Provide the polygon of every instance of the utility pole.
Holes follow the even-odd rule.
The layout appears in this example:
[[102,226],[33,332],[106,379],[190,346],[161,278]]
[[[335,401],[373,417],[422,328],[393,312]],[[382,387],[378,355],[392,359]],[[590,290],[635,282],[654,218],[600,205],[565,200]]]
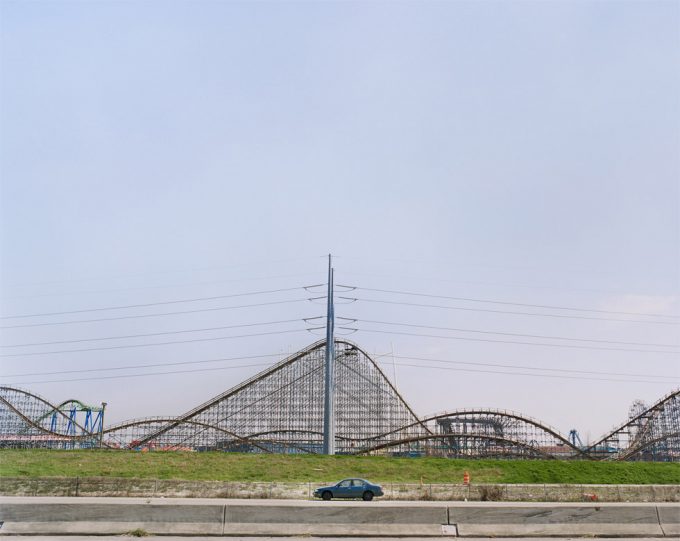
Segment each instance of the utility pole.
[[102,406],[99,419],[99,446],[100,450],[102,448],[103,440],[104,421],[104,417],[105,409],[107,404],[106,402],[102,402]]
[[334,405],[334,367],[335,361],[334,334],[334,314],[333,291],[333,272],[331,256],[329,253],[328,258],[328,281],[327,304],[326,342],[325,359],[325,373],[324,406],[323,447],[323,454],[332,455],[335,453],[335,428]]

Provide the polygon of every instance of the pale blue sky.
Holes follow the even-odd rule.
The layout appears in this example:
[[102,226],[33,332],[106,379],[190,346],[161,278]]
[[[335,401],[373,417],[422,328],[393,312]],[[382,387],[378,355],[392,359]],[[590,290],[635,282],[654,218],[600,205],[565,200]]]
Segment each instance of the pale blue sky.
[[[0,237],[2,314],[16,315],[160,301],[307,285],[325,280],[323,253],[336,253],[337,280],[346,284],[515,302],[674,315],[680,314],[680,4],[676,1],[602,2],[15,2],[0,0]],[[623,418],[632,399],[652,401],[680,385],[677,348],[663,354],[526,346],[360,332],[350,336],[367,350],[461,361],[672,376],[653,384],[571,380],[392,367],[387,370],[419,413],[481,405],[512,408],[545,420],[566,432],[574,426],[595,436]],[[506,315],[359,303],[337,308],[340,315],[375,320],[505,332],[678,345],[678,326]],[[73,396],[109,402],[111,419],[181,412],[236,383],[257,368],[157,377],[155,398],[143,393],[151,378],[34,385],[39,378],[10,378],[56,402]],[[295,350],[316,338],[304,332],[236,340],[96,352],[0,358],[0,375],[200,359]],[[321,315],[324,307],[304,304],[168,318],[2,330],[4,345],[169,331]],[[384,294],[386,300],[413,300]]]

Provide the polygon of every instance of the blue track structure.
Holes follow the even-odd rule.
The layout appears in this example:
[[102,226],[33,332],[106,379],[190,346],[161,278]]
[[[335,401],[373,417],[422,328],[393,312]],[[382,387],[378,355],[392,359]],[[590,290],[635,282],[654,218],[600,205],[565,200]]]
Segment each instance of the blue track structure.
[[569,440],[572,445],[581,448],[583,447],[583,444],[579,434],[577,430],[576,429],[572,429],[569,433]]
[[[76,442],[79,436],[84,437],[90,442],[90,446],[98,445],[99,441],[94,441],[92,436],[99,436],[96,440],[100,439],[103,432],[103,422],[105,405],[98,407],[87,405],[75,399],[71,399],[58,405],[52,412],[51,416],[50,431],[57,432],[61,421],[65,417],[67,418],[65,431],[66,435],[71,436],[71,442]],[[79,445],[84,445],[84,442]]]
[[[39,447],[64,449],[102,447],[113,449],[158,450],[214,450],[261,453],[322,453],[324,449],[324,375],[326,343],[322,339],[180,416],[145,418],[104,426],[104,407],[91,407],[73,399],[54,405],[34,393],[12,387],[0,387],[0,447],[11,448]],[[416,414],[370,356],[357,345],[337,338],[334,342],[334,446],[336,454],[376,454],[392,456],[436,456],[456,458],[522,458],[649,461],[680,462],[680,390],[672,392],[650,407],[633,409],[628,419],[590,446],[584,446],[574,430],[567,436],[542,422],[517,412],[489,409],[461,409],[424,417]]]
[[67,449],[101,447],[104,430],[104,415],[105,403],[100,407],[86,405],[78,400],[70,399],[56,405],[37,395],[28,391],[11,387],[0,387],[0,447],[33,447]]

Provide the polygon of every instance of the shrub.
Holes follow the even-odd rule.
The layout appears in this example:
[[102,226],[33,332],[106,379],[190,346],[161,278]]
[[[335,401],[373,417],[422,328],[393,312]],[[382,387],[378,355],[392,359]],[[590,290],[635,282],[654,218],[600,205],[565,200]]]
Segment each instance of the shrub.
[[480,498],[481,501],[501,501],[503,498],[503,488],[497,485],[479,486]]

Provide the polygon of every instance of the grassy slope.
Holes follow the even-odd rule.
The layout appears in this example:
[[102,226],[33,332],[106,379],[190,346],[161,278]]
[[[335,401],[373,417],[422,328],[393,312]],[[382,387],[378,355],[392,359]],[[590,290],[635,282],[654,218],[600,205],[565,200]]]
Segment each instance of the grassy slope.
[[222,453],[158,452],[146,453],[119,451],[0,450],[0,476],[7,477],[93,476],[199,480],[243,481],[331,481],[352,475],[383,482],[461,483],[464,470],[469,472],[474,483],[572,483],[615,484],[680,484],[680,463],[604,463],[581,461],[456,460],[435,458],[403,458],[302,455],[266,455]]

